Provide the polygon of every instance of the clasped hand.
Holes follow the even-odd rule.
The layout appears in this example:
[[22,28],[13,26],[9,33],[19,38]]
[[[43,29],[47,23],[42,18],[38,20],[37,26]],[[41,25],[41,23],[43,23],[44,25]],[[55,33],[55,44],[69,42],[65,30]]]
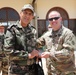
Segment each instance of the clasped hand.
[[29,54],[29,58],[31,59],[35,57],[38,57],[39,53],[39,51],[38,50],[34,50],[30,53]]

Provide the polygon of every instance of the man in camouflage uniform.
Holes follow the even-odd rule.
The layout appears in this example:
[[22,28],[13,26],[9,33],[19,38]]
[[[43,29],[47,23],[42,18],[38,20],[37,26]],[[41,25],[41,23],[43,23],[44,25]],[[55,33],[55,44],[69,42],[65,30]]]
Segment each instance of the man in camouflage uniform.
[[36,31],[34,27],[30,25],[30,21],[33,19],[34,15],[34,11],[33,7],[29,4],[25,4],[20,13],[20,21],[18,21],[14,24],[10,25],[7,29],[7,30],[4,41],[4,49],[6,56],[8,60],[8,67],[9,65],[8,70],[8,75],[37,75],[35,69],[34,64],[36,64],[36,57],[38,56],[38,52],[35,47],[37,46],[35,46],[36,44]]
[[50,31],[48,31],[41,36],[37,41],[38,41],[38,43],[42,45],[42,42],[45,42],[46,51],[41,54],[41,58],[46,58],[47,67],[48,71],[48,75],[76,75],[75,61],[74,52],[76,48],[76,39],[74,35],[71,30],[67,28],[62,25],[62,18],[59,12],[55,11],[53,11],[49,13],[48,19],[50,24],[52,28],[52,30]]
[[[4,65],[5,67],[6,68],[8,63],[6,59],[5,58],[4,50],[3,50],[4,38],[4,34],[0,35],[0,75],[4,69],[3,70]],[[6,72],[7,69],[5,69],[5,72]],[[4,75],[5,75],[5,74],[4,73]]]

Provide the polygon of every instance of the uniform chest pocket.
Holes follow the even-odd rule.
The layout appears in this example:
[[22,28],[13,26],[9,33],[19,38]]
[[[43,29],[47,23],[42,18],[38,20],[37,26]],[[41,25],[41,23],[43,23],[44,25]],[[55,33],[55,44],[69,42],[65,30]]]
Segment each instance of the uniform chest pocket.
[[61,36],[58,41],[57,48],[57,50],[61,50],[63,47],[64,40]]

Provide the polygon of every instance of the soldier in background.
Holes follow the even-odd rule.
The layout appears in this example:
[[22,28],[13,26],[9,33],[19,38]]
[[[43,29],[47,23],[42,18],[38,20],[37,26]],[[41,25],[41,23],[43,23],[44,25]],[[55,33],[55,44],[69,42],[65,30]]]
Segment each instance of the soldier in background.
[[48,71],[48,75],[76,75],[75,61],[75,57],[74,52],[76,49],[76,40],[75,36],[71,30],[63,26],[62,22],[62,18],[59,12],[55,11],[53,11],[49,13],[48,19],[50,24],[52,28],[51,32],[50,30],[45,33],[37,40],[39,44],[43,44],[41,43],[45,41],[45,48],[46,46],[45,50],[47,50],[41,54],[40,57],[42,58],[46,58],[47,67]]
[[9,65],[8,71],[8,75],[37,75],[36,72],[34,65],[35,63],[36,65],[36,58],[38,55],[38,51],[36,49],[36,31],[34,27],[30,25],[30,21],[34,18],[34,11],[33,7],[29,4],[27,4],[21,9],[20,16],[20,21],[18,21],[15,23],[11,25],[7,28],[7,30],[4,41],[4,49],[6,56],[8,59],[8,67]]
[[4,35],[2,35],[4,34],[0,35],[0,74],[2,70],[2,60],[4,56],[3,51],[3,45]]
[[52,30],[52,28],[50,24],[48,26],[48,30]]

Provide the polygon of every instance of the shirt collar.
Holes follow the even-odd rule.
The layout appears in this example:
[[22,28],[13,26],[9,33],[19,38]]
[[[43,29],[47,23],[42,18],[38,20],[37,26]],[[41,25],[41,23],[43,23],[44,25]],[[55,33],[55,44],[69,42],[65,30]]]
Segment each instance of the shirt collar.
[[52,29],[52,37],[61,36],[63,29],[64,26],[62,25],[60,29],[56,31],[53,31]]
[[[16,23],[17,27],[22,29],[23,28],[21,24],[20,25],[20,21],[17,21]],[[28,24],[26,28],[30,26],[30,24]]]

